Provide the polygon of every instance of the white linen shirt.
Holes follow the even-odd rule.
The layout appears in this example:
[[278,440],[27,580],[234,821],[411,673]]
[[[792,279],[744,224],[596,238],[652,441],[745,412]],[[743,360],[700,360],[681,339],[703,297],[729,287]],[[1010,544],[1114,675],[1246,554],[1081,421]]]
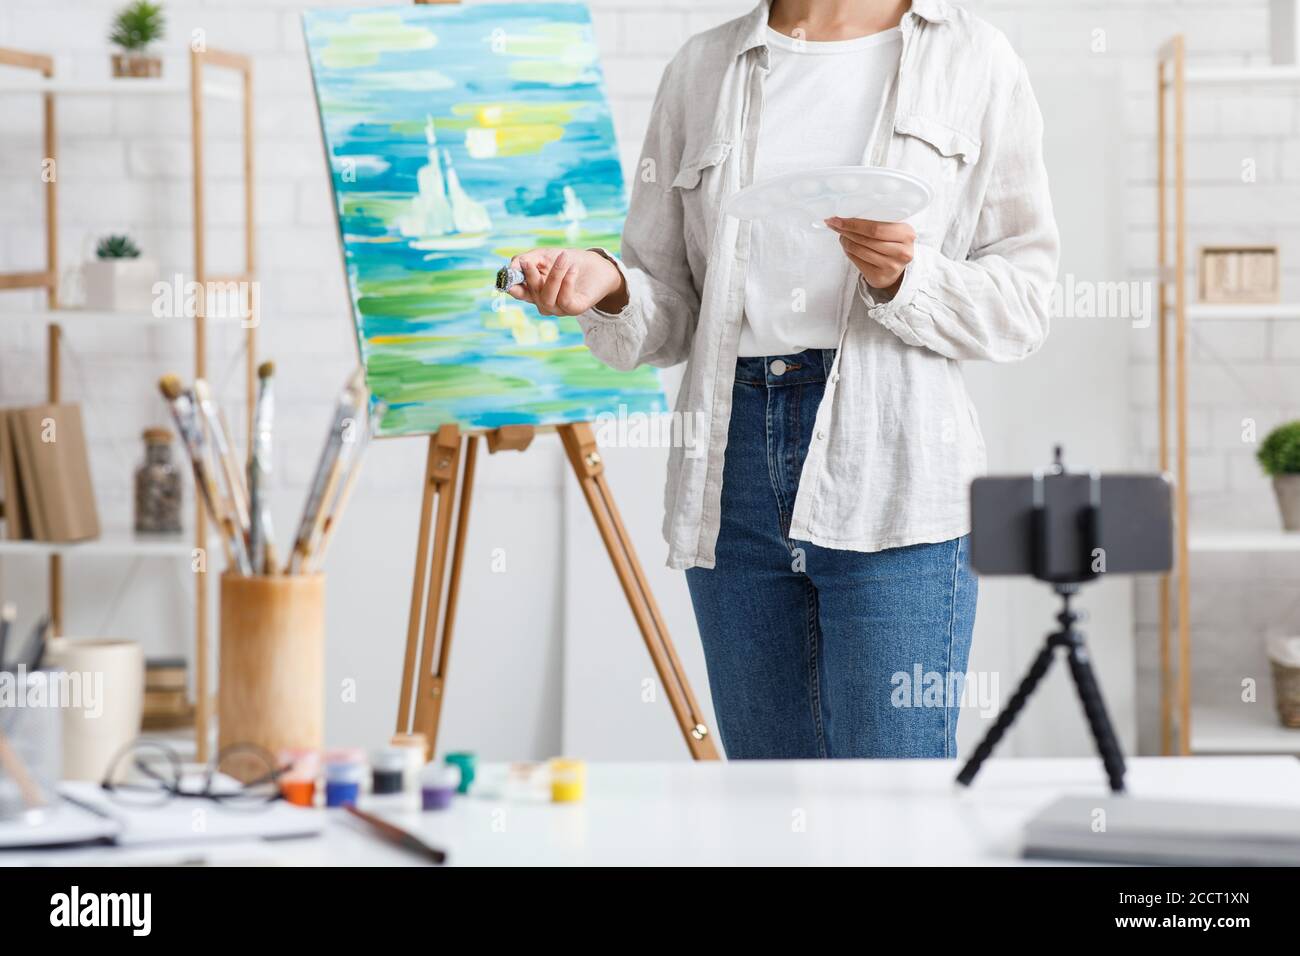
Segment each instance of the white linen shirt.
[[[917,232],[915,254],[895,295],[887,301],[852,269],[841,296],[841,337],[801,474],[788,537],[831,548],[867,552],[955,538],[969,531],[967,484],[985,468],[984,442],[960,372],[962,360],[1021,360],[1040,346],[1048,332],[1050,288],[1057,274],[1059,243],[1042,155],[1042,119],[1023,64],[1001,32],[946,0],[916,0],[902,21],[901,65],[863,163],[905,170],[923,177],[936,191],[932,204],[911,221]],[[768,2],[764,0],[751,13],[691,38],[664,71],[636,174],[618,264],[626,279],[629,303],[617,316],[591,310],[578,317],[590,351],[615,369],[688,363],[676,404],[677,415],[693,422],[694,448],[675,441],[670,456],[663,527],[671,568],[713,567],[750,240],[750,224],[721,213],[724,199],[752,182],[769,51],[766,44]],[[845,122],[872,122],[872,117],[846,117]],[[866,307],[849,308],[856,294]]]

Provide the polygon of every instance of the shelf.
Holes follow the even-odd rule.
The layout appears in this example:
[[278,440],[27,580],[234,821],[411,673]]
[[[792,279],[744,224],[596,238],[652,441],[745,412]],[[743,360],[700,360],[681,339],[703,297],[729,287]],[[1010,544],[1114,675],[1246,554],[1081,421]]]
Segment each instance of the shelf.
[[1279,529],[1256,531],[1212,531],[1206,532],[1190,531],[1188,538],[1188,549],[1193,552],[1242,553],[1300,551],[1300,532],[1287,532]]
[[[189,96],[190,86],[188,78],[179,80],[170,78],[110,78],[95,80],[54,79],[35,81],[27,77],[0,76],[0,94],[48,93],[83,96],[118,95]],[[215,98],[237,100],[242,98],[242,93],[238,86],[219,83],[203,83],[204,94]]]
[[1262,319],[1300,319],[1300,303],[1236,304],[1196,303],[1187,305],[1186,312],[1187,318],[1193,320],[1239,320]]
[[[147,312],[111,312],[71,308],[67,309],[51,310],[42,308],[18,309],[0,307],[0,321],[36,321],[54,323],[65,327],[83,325],[145,325],[162,326],[174,324],[181,325],[188,330],[193,328],[193,316],[156,316]],[[208,323],[238,322],[242,318],[237,315],[214,315],[207,316]]]
[[1191,724],[1191,751],[1195,754],[1300,754],[1300,729],[1289,729],[1280,724],[1274,706],[1264,703],[1243,703],[1235,706],[1193,706]]
[[1203,85],[1246,85],[1266,83],[1300,83],[1300,66],[1281,66],[1267,65],[1254,67],[1191,67],[1186,70],[1185,79],[1188,84]]
[[140,535],[124,530],[112,530],[103,532],[98,539],[72,543],[58,543],[23,540],[0,539],[0,558],[9,556],[30,557],[46,557],[54,555],[85,557],[145,557],[190,558],[194,547],[193,536],[189,530],[180,535]]

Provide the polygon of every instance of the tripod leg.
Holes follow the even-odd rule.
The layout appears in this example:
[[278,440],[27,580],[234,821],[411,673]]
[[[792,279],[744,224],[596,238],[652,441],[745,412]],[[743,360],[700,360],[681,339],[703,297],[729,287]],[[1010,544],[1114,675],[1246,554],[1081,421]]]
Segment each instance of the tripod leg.
[[1051,665],[1055,648],[1053,640],[1049,637],[1020,683],[1016,691],[958,775],[957,782],[968,787],[973,781],[983,762],[990,754],[1013,723],[1032,693]]
[[1107,774],[1111,791],[1122,794],[1124,786],[1125,763],[1087,653],[1086,648],[1077,638],[1069,644],[1068,663],[1093,735]]
[[671,641],[661,615],[603,475],[604,468],[589,423],[577,423],[558,427],[567,455],[597,526],[689,750],[695,760],[717,760],[720,756],[707,727],[699,715],[699,708]]

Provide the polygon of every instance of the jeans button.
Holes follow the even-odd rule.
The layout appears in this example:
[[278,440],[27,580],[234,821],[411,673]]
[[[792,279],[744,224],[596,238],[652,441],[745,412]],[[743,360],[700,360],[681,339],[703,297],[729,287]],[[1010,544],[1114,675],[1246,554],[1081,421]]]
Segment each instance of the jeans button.
[[769,369],[772,374],[776,376],[782,376],[787,370],[787,364],[781,359],[776,359],[770,363]]

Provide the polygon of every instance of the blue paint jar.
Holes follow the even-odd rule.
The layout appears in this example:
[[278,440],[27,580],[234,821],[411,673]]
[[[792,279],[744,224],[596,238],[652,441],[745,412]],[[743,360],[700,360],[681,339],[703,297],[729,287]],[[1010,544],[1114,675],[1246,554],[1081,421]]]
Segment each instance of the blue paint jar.
[[358,751],[336,751],[327,755],[325,769],[325,795],[327,807],[340,807],[346,804],[357,804],[360,793],[361,785],[365,777],[366,769],[364,754]]

